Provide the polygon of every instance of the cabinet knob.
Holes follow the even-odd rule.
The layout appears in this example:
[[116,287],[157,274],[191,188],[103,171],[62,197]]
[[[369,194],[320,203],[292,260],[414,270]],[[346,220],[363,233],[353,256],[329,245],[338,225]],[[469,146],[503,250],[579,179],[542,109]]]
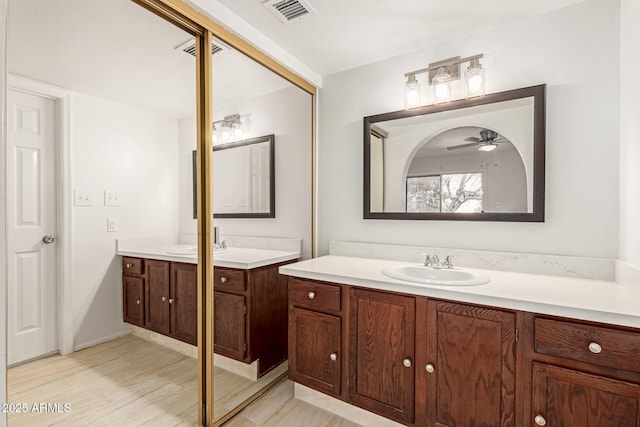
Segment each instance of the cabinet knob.
[[141,300],[136,300],[136,304],[139,305],[141,304]]
[[161,298],[163,302],[166,302],[167,298],[167,297],[164,296]]
[[411,359],[407,358],[406,357],[403,361],[403,365],[408,368],[412,366],[412,362]]
[[173,304],[175,300],[171,298],[167,301],[169,301],[169,304]]
[[428,373],[433,373],[435,370],[434,366],[431,364],[427,364],[425,368]]
[[228,280],[228,278],[223,276],[223,277],[220,278],[220,280],[222,283],[226,283]]
[[132,266],[132,264],[131,263],[127,263],[126,266],[126,268],[131,268]]
[[602,347],[597,343],[595,342],[591,342],[588,347],[591,352],[595,354],[597,354],[601,352],[602,351]]
[[337,353],[332,353],[330,356],[330,360],[335,361],[336,361],[338,357]]
[[315,296],[315,292],[310,292],[309,291],[308,296],[310,299],[314,299],[316,295]]
[[546,425],[546,421],[544,417],[541,415],[539,414],[535,416],[534,421],[538,426],[544,426]]

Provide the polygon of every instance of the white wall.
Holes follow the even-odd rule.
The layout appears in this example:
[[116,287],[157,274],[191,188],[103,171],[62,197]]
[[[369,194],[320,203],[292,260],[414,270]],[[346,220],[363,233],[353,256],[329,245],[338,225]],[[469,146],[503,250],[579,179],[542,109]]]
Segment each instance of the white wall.
[[640,19],[640,3],[636,0],[621,0],[621,91],[620,108],[621,112],[620,125],[620,259],[640,269],[640,223],[638,219],[640,215],[640,191],[638,187],[640,180],[640,112],[640,81],[638,77],[638,71],[640,67],[640,57],[637,52],[640,45],[640,31],[637,26]]
[[[0,203],[0,211],[2,214],[2,219],[6,217],[5,212],[6,194],[5,190],[6,186],[5,164],[6,142],[6,95],[7,81],[6,58],[6,14],[7,0],[0,0],[0,127]],[[0,403],[7,403],[6,388],[6,329],[6,315],[7,303],[6,299],[7,279],[6,266],[7,262],[6,247],[6,237],[5,220],[0,221]],[[4,412],[0,411],[0,427],[6,426],[6,416]]]
[[[72,207],[72,227],[73,241],[72,298],[75,347],[84,346],[98,340],[121,333],[127,329],[122,319],[122,298],[120,258],[115,255],[117,237],[147,237],[157,235],[178,235],[178,167],[176,160],[178,153],[178,120],[81,94],[73,94],[72,99],[71,135],[72,145],[72,189],[93,191],[95,201],[93,207]],[[122,207],[104,207],[104,190],[121,191],[123,202]],[[118,232],[108,233],[106,228],[108,216],[118,220]]]
[[[619,58],[619,2],[610,0],[592,0],[575,6],[435,45],[429,49],[379,62],[324,78],[319,110],[319,254],[326,254],[331,239],[509,251],[590,256],[616,258],[618,250],[619,82],[616,68]],[[547,148],[546,223],[525,223],[362,220],[363,116],[403,109],[404,72],[424,67],[430,62],[457,55],[465,56],[483,52],[485,56],[482,62],[486,66],[487,93],[547,83]],[[456,97],[463,97],[463,87],[460,83]]]
[[[296,86],[232,104],[214,107],[215,121],[233,113],[251,114],[251,137],[271,134],[275,136],[276,217],[272,219],[215,219],[215,225],[220,227],[221,234],[226,235],[299,238],[303,240],[303,257],[307,258],[311,256],[311,131],[311,96]],[[192,216],[192,176],[191,153],[195,148],[195,118],[180,120],[180,234],[196,234],[198,225]]]

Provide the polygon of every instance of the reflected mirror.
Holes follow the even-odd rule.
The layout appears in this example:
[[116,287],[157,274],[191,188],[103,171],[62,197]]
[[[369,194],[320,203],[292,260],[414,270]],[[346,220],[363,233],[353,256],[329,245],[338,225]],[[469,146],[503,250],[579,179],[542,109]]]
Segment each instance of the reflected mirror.
[[[214,195],[214,218],[275,218],[275,173],[274,166],[275,152],[274,135],[267,135],[259,137],[225,144],[213,144],[213,171],[215,187]],[[192,152],[193,170],[193,218],[196,218],[196,150]]]
[[545,85],[492,94],[476,99],[455,101],[444,105],[433,106],[364,117],[364,219],[422,219],[543,222],[544,218]]

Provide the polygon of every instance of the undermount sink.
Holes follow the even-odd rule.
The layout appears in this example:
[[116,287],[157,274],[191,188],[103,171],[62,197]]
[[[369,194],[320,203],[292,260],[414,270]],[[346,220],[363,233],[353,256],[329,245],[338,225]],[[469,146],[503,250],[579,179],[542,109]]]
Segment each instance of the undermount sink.
[[417,265],[402,265],[400,266],[393,266],[382,269],[382,273],[389,277],[401,280],[430,285],[453,286],[466,286],[487,284],[490,280],[487,276],[481,273],[464,270],[459,268],[445,269],[439,269]]

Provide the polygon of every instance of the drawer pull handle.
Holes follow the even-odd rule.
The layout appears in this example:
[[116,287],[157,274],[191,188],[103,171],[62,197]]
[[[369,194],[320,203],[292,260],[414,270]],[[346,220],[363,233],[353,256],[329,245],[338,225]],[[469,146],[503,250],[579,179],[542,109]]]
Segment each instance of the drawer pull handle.
[[167,298],[167,297],[164,296],[161,298],[163,302],[166,302]]
[[223,277],[220,278],[220,280],[222,283],[226,283],[228,280],[228,278],[223,276]]
[[403,360],[403,365],[408,368],[412,366],[412,362],[411,359],[407,358]]
[[597,354],[601,352],[602,351],[602,347],[597,343],[595,342],[591,342],[588,347],[591,352],[595,354]]
[[546,425],[546,421],[544,417],[541,415],[539,414],[535,416],[534,421],[538,426],[544,426]]
[[310,292],[309,291],[308,296],[310,299],[314,299],[316,295],[315,296],[315,292]]
[[425,368],[428,373],[433,373],[435,370],[434,366],[431,364],[427,364]]
[[330,360],[335,361],[336,361],[338,357],[337,353],[332,353],[330,356]]
[[139,305],[141,304],[141,300],[136,300],[136,304]]

